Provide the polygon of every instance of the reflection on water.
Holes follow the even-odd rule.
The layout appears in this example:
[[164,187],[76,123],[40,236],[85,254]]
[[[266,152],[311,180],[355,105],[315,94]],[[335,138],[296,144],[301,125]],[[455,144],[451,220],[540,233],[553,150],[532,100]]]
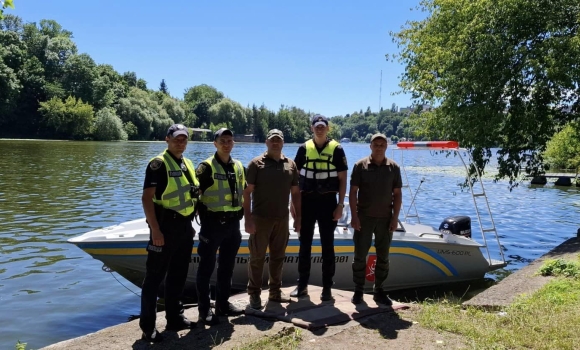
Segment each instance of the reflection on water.
[[[103,265],[72,245],[66,243],[66,239],[94,229],[115,224],[143,216],[140,200],[144,171],[148,160],[165,149],[165,142],[81,142],[0,140],[0,152],[7,155],[0,164],[0,220],[3,224],[0,233],[0,348],[13,348],[18,339],[28,343],[28,348],[36,348],[126,321],[129,316],[139,313],[139,298],[100,269]],[[490,172],[484,180],[494,218],[509,265],[507,269],[490,273],[489,278],[500,279],[510,272],[523,266],[575,234],[580,222],[580,192],[578,188],[534,187],[524,184],[510,192],[506,183],[494,183]],[[422,223],[437,227],[446,216],[456,215],[475,216],[470,195],[457,186],[463,182],[463,167],[457,157],[435,156],[426,151],[405,153],[405,162],[410,189],[403,192],[405,205],[416,195],[415,203]],[[266,148],[261,144],[237,144],[232,155],[246,164]],[[186,153],[196,164],[210,156],[214,151],[213,143],[190,143]],[[344,146],[350,165],[368,154],[369,146],[351,143]],[[293,158],[298,145],[285,145],[285,153]],[[127,283],[128,288],[139,293],[138,289]],[[416,190],[422,178],[425,182]],[[475,284],[464,288],[476,289]]]

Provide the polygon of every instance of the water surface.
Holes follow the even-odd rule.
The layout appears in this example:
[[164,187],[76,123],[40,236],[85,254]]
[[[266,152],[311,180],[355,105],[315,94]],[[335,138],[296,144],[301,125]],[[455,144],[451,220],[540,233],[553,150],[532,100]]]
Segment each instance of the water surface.
[[[0,152],[4,157],[0,164],[0,264],[0,348],[11,349],[18,340],[28,343],[28,348],[38,348],[124,322],[131,316],[139,313],[140,290],[116,275],[121,284],[109,273],[102,271],[102,264],[71,244],[66,243],[67,239],[91,230],[143,217],[140,199],[145,168],[149,159],[165,149],[165,142],[88,142],[0,140]],[[534,186],[523,184],[510,193],[506,182],[494,183],[489,176],[484,181],[495,221],[509,264],[503,274],[520,268],[575,234],[580,224],[580,190],[574,187]],[[422,222],[438,227],[444,217],[452,215],[474,215],[471,199],[457,184],[462,182],[461,164],[455,157],[433,156],[430,151],[406,152],[405,159],[409,188],[404,191],[404,203],[409,204],[413,196]],[[239,144],[234,147],[233,156],[245,163],[265,150],[264,144]],[[197,164],[215,151],[212,143],[190,143],[185,154]],[[344,146],[351,167],[354,162],[370,153],[368,145],[351,143]],[[289,144],[284,147],[285,153],[293,158],[299,145]]]

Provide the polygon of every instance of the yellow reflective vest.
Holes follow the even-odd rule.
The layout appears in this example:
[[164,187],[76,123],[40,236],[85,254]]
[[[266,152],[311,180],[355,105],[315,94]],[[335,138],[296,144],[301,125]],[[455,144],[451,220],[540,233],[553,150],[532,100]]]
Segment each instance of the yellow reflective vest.
[[160,199],[153,198],[153,202],[161,206],[166,209],[172,210],[180,214],[185,217],[189,216],[194,213],[197,202],[197,198],[192,197],[193,186],[198,187],[199,183],[196,176],[193,163],[188,159],[183,156],[183,161],[187,168],[187,172],[194,183],[191,184],[184,172],[166,149],[163,153],[151,159],[159,159],[164,162],[167,172],[168,180],[167,185]]
[[326,145],[323,150],[319,153],[312,138],[305,143],[306,153],[306,161],[300,172],[300,190],[306,192],[317,192],[322,193],[339,191],[339,186],[338,173],[335,166],[332,164],[334,152],[339,143],[334,140],[330,140]]
[[[213,155],[203,162],[211,166],[213,182],[212,186],[206,189],[200,197],[200,201],[206,206],[209,211],[216,212],[225,212],[238,211],[242,209],[243,202],[243,198],[242,194],[244,189],[245,179],[244,169],[242,164],[240,161],[234,160],[234,170],[236,178],[236,185],[235,198],[230,187],[226,171]],[[236,199],[238,205],[233,206],[234,199]]]

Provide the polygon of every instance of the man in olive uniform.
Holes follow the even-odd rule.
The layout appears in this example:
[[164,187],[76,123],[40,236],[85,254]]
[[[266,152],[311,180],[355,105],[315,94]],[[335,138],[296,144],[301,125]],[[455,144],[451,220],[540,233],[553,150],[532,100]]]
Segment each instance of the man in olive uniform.
[[[338,142],[327,137],[329,130],[329,120],[324,116],[318,114],[313,116],[311,122],[312,138],[300,146],[295,157],[295,162],[300,174],[299,183],[301,194],[301,217],[300,242],[298,268],[299,275],[298,286],[289,296],[293,297],[308,296],[307,286],[310,278],[311,258],[311,252],[315,225],[317,221],[322,249],[322,285],[323,289],[320,298],[323,302],[332,300],[331,289],[335,272],[334,234],[337,224],[343,213],[346,188],[348,166],[344,151]],[[300,215],[292,208],[294,215]]]
[[165,278],[165,303],[167,324],[166,329],[173,331],[191,328],[196,325],[184,317],[182,304],[180,300],[186,280],[193,247],[194,230],[192,224],[198,193],[198,183],[192,162],[183,156],[189,136],[187,128],[180,124],[174,124],[169,128],[166,136],[167,150],[152,159],[148,165],[143,188],[142,202],[146,218],[150,231],[150,239],[147,247],[148,255],[146,266],[146,274],[142,288],[140,327],[143,332],[143,339],[152,342],[159,342],[164,338],[155,330],[157,294],[160,285]]
[[387,158],[385,154],[388,144],[387,136],[379,133],[372,136],[370,145],[371,155],[361,159],[355,163],[351,177],[349,198],[351,214],[351,225],[355,230],[353,237],[354,245],[354,260],[352,267],[355,290],[352,301],[355,305],[363,302],[367,255],[372,243],[373,233],[375,237],[376,258],[375,281],[373,289],[373,299],[379,304],[392,305],[391,301],[385,293],[383,288],[389,272],[389,251],[394,231],[397,227],[399,214],[402,202],[402,195],[401,191],[402,183],[400,169],[396,162]]
[[[196,280],[198,299],[199,321],[207,325],[214,325],[219,323],[217,316],[232,316],[242,314],[244,311],[229,302],[232,275],[234,269],[236,256],[241,243],[240,220],[243,216],[242,204],[243,200],[242,196],[245,185],[245,170],[241,162],[231,158],[230,154],[234,145],[233,134],[231,130],[224,128],[217,130],[214,136],[214,144],[217,152],[198,166],[196,173],[199,180],[201,194],[200,198],[199,213],[201,228],[199,236],[198,253],[200,257]],[[215,315],[210,308],[210,278],[214,270],[216,262],[216,255],[219,248],[216,290]]]
[[[249,279],[248,286],[248,293],[250,297],[250,307],[256,309],[262,309],[261,299],[262,277],[267,249],[269,249],[269,300],[276,302],[289,302],[290,298],[281,291],[283,266],[289,237],[289,219],[288,200],[291,194],[293,205],[297,212],[301,211],[300,193],[298,185],[299,180],[298,171],[294,162],[283,154],[284,137],[282,132],[277,129],[273,129],[268,132],[266,141],[267,151],[263,154],[251,160],[248,166],[247,186],[244,192],[245,229],[250,235],[248,242],[250,257],[248,268]],[[296,216],[294,222],[294,230],[299,232],[301,223],[300,217]]]

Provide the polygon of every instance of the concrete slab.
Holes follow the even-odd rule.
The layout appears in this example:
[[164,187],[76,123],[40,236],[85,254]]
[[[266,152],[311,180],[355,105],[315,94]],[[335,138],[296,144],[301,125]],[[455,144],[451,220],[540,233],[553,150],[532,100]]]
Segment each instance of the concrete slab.
[[[225,318],[221,316],[219,325],[208,327],[200,325],[195,329],[176,332],[161,332],[165,339],[160,343],[154,345],[154,349],[235,349],[254,342],[263,337],[292,332],[294,328],[292,323],[282,322],[276,319],[272,320],[247,314],[241,316]],[[130,322],[107,328],[84,336],[61,342],[42,348],[47,350],[126,349],[150,349],[152,345],[142,340],[137,319]],[[351,315],[356,308],[349,302],[353,292],[346,292],[339,290],[333,290],[335,302],[319,302],[320,287],[308,286],[313,299],[307,298],[292,302],[291,310],[300,310],[303,314],[298,313],[289,319],[301,321],[298,317],[304,317],[305,325],[312,320],[308,317],[327,321],[338,314]],[[320,327],[309,335],[317,338],[328,337],[360,324],[369,317],[356,318],[351,316],[337,320],[341,323],[328,327]],[[231,302],[243,308],[248,308],[249,298],[247,294],[241,294],[230,297]],[[361,304],[360,308],[369,309],[376,309],[380,308],[372,301],[372,296],[365,294],[365,305]],[[156,328],[160,331],[165,329],[164,311],[157,314]],[[190,308],[185,310],[185,316],[193,321],[197,321],[198,316],[197,308]],[[268,302],[265,310],[273,310],[281,307],[286,310],[289,305]],[[369,316],[391,311],[394,309],[383,307],[370,314]],[[407,308],[406,304],[394,303],[396,309]],[[262,300],[267,301],[267,291],[264,291]],[[289,294],[294,287],[284,289]],[[330,312],[334,310],[335,314]]]
[[537,274],[539,269],[546,260],[553,259],[577,260],[580,253],[580,238],[571,238],[528,265],[505,278],[497,284],[489,288],[462,304],[466,306],[475,306],[493,310],[500,309],[510,305],[518,296],[525,294],[530,294],[540,289],[554,277],[545,277]]

